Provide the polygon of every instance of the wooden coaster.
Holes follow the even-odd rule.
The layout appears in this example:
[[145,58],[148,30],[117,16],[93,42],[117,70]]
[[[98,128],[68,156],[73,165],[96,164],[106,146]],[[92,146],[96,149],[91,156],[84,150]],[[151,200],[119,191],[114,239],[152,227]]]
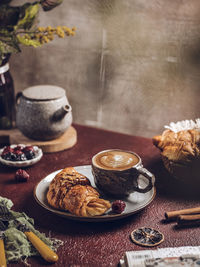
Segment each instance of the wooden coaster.
[[0,130],[0,145],[7,144],[22,144],[27,145],[29,144],[39,146],[43,151],[48,153],[52,152],[56,152],[71,148],[72,147],[76,144],[77,140],[77,134],[76,129],[72,126],[70,126],[64,134],[58,138],[53,140],[47,141],[39,141],[30,139],[24,136],[18,129],[4,130]]

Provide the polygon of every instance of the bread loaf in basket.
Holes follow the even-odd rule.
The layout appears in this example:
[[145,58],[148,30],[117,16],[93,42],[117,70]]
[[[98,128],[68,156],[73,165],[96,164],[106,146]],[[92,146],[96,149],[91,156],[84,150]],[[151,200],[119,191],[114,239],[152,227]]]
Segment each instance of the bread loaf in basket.
[[161,152],[161,154],[164,165],[171,175],[187,184],[200,184],[200,119],[197,119],[196,122],[192,121],[183,121],[175,123],[171,123],[170,126],[165,126],[166,129],[161,135],[153,137],[153,143]]

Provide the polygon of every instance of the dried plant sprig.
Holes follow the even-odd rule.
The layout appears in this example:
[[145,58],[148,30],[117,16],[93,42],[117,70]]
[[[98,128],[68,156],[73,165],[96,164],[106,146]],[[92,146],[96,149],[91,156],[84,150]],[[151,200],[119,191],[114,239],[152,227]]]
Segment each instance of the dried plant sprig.
[[66,36],[75,36],[75,27],[71,28],[64,26],[59,26],[54,28],[50,26],[44,27],[40,27],[36,28],[37,19],[39,12],[40,6],[44,11],[48,11],[56,7],[61,4],[64,0],[43,0],[35,1],[31,3],[28,1],[20,6],[11,6],[10,3],[13,0],[0,0],[0,66],[7,55],[21,51],[20,45],[38,47],[53,40],[55,36],[62,38]]
[[36,30],[31,32],[29,31],[24,31],[18,32],[17,37],[18,41],[23,44],[28,46],[32,46],[37,47],[54,40],[55,36],[60,37],[58,38],[63,38],[67,36],[73,36],[75,35],[76,27],[70,28],[66,26],[60,26],[54,27],[48,26],[46,27],[40,27],[36,28]]

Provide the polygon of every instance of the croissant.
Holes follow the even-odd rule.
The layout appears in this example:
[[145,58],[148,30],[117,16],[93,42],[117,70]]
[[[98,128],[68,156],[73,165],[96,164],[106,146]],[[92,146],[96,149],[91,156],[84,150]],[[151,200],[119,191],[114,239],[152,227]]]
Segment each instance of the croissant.
[[99,194],[90,184],[89,179],[85,176],[79,173],[72,167],[68,167],[59,172],[50,183],[49,188],[47,194],[47,200],[50,205],[55,208],[66,210],[76,215],[85,217],[90,216],[103,215],[111,206],[109,201],[99,198]]
[[70,189],[63,200],[63,208],[78,216],[82,216],[84,217],[101,215],[105,213],[111,206],[110,202],[106,200],[102,199],[99,198],[99,194],[93,187],[89,186],[76,185]]
[[85,185],[90,185],[90,182],[88,178],[83,175],[79,173],[72,167],[68,167],[59,172],[50,183],[49,188],[47,195],[47,200],[50,205],[55,208],[62,208],[62,201],[66,194],[70,189],[73,185],[74,186],[78,184]]
[[166,168],[173,176],[186,182],[192,181],[196,184],[200,182],[200,175],[199,177],[200,169],[200,132],[194,129],[192,130],[183,130],[176,133],[170,130],[165,130],[162,135],[153,137],[153,144],[160,149],[163,162]]
[[196,130],[184,130],[177,133],[174,132],[170,130],[165,130],[161,136],[157,136],[153,137],[153,144],[161,150],[161,152],[162,156],[167,157],[169,160],[183,162],[191,161],[192,159],[200,156],[200,133]]

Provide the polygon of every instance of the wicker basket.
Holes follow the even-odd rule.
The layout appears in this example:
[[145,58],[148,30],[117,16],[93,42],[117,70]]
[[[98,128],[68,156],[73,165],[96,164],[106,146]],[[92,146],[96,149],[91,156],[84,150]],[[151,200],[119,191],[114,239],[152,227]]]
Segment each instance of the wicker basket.
[[193,185],[200,185],[200,158],[195,159],[190,161],[185,164],[182,164],[178,162],[174,162],[167,159],[169,158],[162,156],[162,160],[165,167],[172,176],[182,182],[186,184]]

